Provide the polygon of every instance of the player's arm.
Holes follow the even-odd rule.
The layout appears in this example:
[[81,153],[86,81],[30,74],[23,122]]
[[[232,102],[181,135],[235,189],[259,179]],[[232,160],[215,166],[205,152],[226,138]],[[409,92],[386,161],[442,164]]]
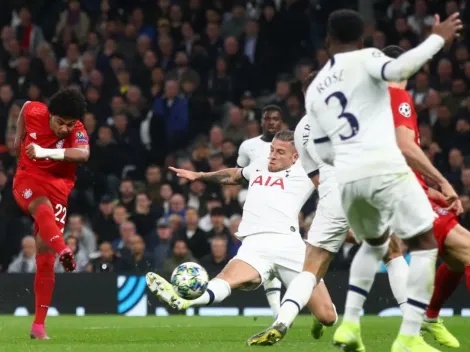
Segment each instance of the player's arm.
[[198,180],[215,183],[226,185],[233,185],[242,184],[246,180],[243,175],[243,169],[237,168],[229,168],[221,170],[214,172],[195,172],[187,170],[170,167],[169,166],[169,170],[173,171],[178,176],[189,180],[190,181]]
[[377,79],[387,81],[399,82],[407,79],[415,73],[429,60],[438,52],[442,49],[446,41],[451,40],[462,27],[462,23],[459,18],[459,14],[455,13],[449,17],[446,21],[440,23],[439,16],[435,15],[435,22],[433,28],[433,33],[422,43],[413,49],[406,52],[396,59],[393,59],[386,56],[378,49],[370,49],[370,57],[366,57],[364,64],[367,71],[370,75]]
[[45,159],[47,158],[58,161],[65,161],[78,164],[87,163],[90,154],[88,145],[82,145],[71,148],[54,149],[50,148],[43,148],[33,143],[28,145],[26,149],[26,153],[30,159]]
[[421,148],[415,141],[415,132],[411,129],[403,125],[396,128],[396,134],[397,144],[405,157],[407,162],[410,167],[418,172],[428,179],[442,187],[444,185],[448,184],[448,182],[445,178],[433,165]]
[[311,128],[311,136],[313,140],[314,145],[319,157],[327,164],[334,165],[334,161],[335,155],[332,143],[330,139],[320,126],[316,118],[312,117],[309,119]]
[[244,142],[240,145],[238,153],[237,162],[236,162],[238,167],[241,168],[248,166],[250,163],[250,159],[246,149],[246,143]]
[[28,102],[25,102],[21,109],[17,120],[17,124],[15,140],[15,149],[19,155],[22,143],[26,134],[26,126],[25,122],[24,113],[25,108],[30,102],[31,101],[26,101]]

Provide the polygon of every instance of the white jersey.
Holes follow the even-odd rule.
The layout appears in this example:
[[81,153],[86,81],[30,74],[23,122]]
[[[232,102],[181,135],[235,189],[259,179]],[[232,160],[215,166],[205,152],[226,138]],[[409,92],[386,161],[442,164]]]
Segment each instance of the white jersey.
[[262,140],[262,135],[246,140],[240,145],[238,153],[237,164],[240,167],[246,167],[252,162],[256,160],[264,158],[267,161],[270,153],[270,148],[271,142],[269,142]]
[[264,233],[285,234],[291,234],[300,236],[298,216],[302,207],[313,191],[313,185],[300,163],[296,163],[286,170],[271,173],[268,169],[268,160],[264,159],[258,160],[241,170],[243,177],[248,181],[249,185],[246,200],[244,204],[242,218],[239,228],[238,236],[242,237]]
[[332,188],[338,188],[334,168],[322,161],[316,152],[313,140],[310,135],[310,127],[308,117],[306,114],[299,122],[296,127],[294,135],[295,146],[303,167],[308,174],[316,170],[319,170],[319,188],[318,186],[319,197],[322,198],[330,192]]
[[323,144],[316,149],[331,145],[334,152],[334,162],[337,178],[340,184],[370,177],[394,173],[407,172],[409,168],[397,144],[388,88],[385,81],[384,72],[385,68],[392,60],[376,49],[369,48],[350,52],[337,54],[320,71],[309,87],[306,94],[306,110],[309,117],[312,137],[315,144]]

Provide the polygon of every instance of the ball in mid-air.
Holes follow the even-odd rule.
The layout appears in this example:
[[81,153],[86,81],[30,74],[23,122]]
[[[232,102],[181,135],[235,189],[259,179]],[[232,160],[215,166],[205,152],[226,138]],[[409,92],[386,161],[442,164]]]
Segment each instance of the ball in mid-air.
[[209,279],[206,271],[203,267],[196,263],[188,262],[180,265],[174,270],[171,276],[171,283],[176,293],[181,297],[185,299],[194,299],[199,297],[206,291]]

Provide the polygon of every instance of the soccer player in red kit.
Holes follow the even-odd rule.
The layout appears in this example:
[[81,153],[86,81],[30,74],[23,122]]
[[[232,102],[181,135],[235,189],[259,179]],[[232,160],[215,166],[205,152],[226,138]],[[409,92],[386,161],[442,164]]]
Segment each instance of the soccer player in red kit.
[[[434,232],[440,255],[444,262],[437,270],[434,293],[426,313],[426,319],[422,329],[429,332],[444,346],[458,348],[460,343],[445,327],[438,318],[440,309],[459,284],[463,275],[466,275],[467,286],[470,292],[470,232],[460,225],[457,217],[462,211],[462,206],[456,193],[450,184],[438,170],[434,167],[420,147],[417,117],[411,96],[405,89],[407,82],[390,83],[389,88],[396,132],[397,142],[410,167],[412,168],[421,184],[427,193],[435,213]],[[389,46],[383,50],[386,55],[395,58],[405,51],[399,47]],[[440,192],[427,186],[425,178],[440,187]]]
[[25,102],[19,116],[15,144],[20,151],[19,161],[13,184],[13,193],[16,201],[23,211],[33,217],[35,226],[34,233],[36,240],[36,275],[34,284],[35,298],[35,319],[32,325],[30,337],[36,339],[49,339],[45,330],[45,320],[52,297],[55,277],[54,272],[55,255],[57,255],[66,272],[72,272],[76,266],[73,252],[66,246],[63,236],[67,210],[67,200],[70,192],[74,186],[76,164],[85,163],[89,157],[88,135],[79,119],[85,115],[86,103],[82,94],[74,89],[64,89],[51,96],[48,106],[39,102]]

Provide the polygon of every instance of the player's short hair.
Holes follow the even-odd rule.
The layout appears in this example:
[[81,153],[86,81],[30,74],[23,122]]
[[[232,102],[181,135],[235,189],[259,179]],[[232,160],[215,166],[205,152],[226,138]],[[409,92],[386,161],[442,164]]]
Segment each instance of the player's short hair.
[[405,51],[404,49],[399,46],[395,45],[392,45],[385,47],[382,51],[385,55],[391,58],[393,58],[395,59],[402,55]]
[[294,144],[294,132],[290,130],[284,130],[276,133],[275,137],[273,138],[281,141],[290,142],[293,144]]
[[330,14],[328,21],[327,30],[328,36],[333,39],[338,41],[343,44],[347,44],[356,42],[363,37],[364,29],[364,22],[362,18],[358,12],[352,10],[346,9],[341,9],[334,12]]
[[281,119],[284,119],[283,112],[281,108],[277,105],[273,104],[271,104],[264,106],[262,110],[262,114],[263,116],[266,112],[277,111],[281,115]]
[[308,88],[316,76],[318,72],[319,71],[313,71],[303,80],[302,85],[302,89],[304,94],[305,94]]
[[48,106],[49,112],[53,115],[60,116],[61,118],[76,119],[81,119],[85,115],[86,111],[86,102],[85,98],[79,90],[71,88],[66,88],[60,90],[53,95],[50,99]]

